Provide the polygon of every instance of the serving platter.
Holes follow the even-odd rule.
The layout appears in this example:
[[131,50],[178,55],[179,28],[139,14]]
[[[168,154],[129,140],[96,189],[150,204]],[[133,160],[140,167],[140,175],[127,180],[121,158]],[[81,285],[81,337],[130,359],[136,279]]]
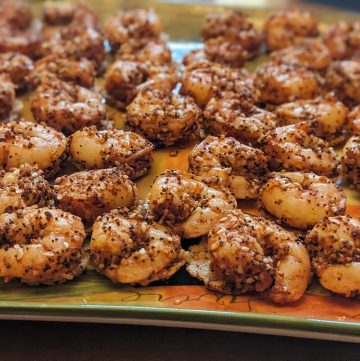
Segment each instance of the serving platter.
[[[200,328],[239,331],[355,342],[360,342],[360,301],[332,295],[314,281],[304,297],[294,304],[282,306],[272,304],[258,295],[225,295],[210,291],[189,276],[185,270],[181,270],[168,281],[156,283],[149,287],[130,287],[116,285],[90,269],[87,273],[64,285],[49,287],[31,287],[15,282],[8,284],[0,284],[0,319],[20,319],[118,323]],[[169,34],[175,60],[180,61],[182,56],[195,47],[199,47],[198,36],[205,14],[215,9],[208,5],[161,3],[141,1],[124,2],[109,0],[101,4],[95,0],[86,2],[103,18],[115,12],[116,9],[134,7],[154,7],[164,22],[165,31]],[[169,169],[187,170],[187,157],[193,147],[191,143],[187,148],[158,150],[154,152],[154,164],[150,174],[137,181],[140,197],[144,199],[154,178],[163,171]],[[345,190],[348,197],[347,214],[360,219],[360,194],[346,186]],[[351,15],[315,7],[314,12],[318,14],[323,24],[351,17]],[[260,9],[245,9],[257,26],[260,26],[268,10]],[[28,96],[24,96],[25,119],[33,119],[27,103]],[[240,208],[252,213],[256,211],[251,203],[243,202]],[[123,115],[112,109],[109,109],[120,127]],[[40,14],[42,2],[34,0],[33,4],[36,13]],[[266,57],[261,57],[258,61],[247,66],[250,70]]]

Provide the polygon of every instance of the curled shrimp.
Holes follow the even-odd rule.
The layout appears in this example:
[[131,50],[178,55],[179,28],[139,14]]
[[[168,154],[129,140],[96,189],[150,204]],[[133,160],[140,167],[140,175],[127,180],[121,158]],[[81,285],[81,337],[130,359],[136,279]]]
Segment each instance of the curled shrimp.
[[351,184],[353,184],[356,189],[360,190],[360,135],[355,135],[350,138],[345,145],[342,152],[342,157],[341,161],[342,165],[342,173],[350,180]]
[[277,64],[269,62],[259,66],[256,70],[254,76],[254,84],[260,92],[260,100],[263,102],[269,102],[275,104],[280,104],[300,99],[310,99],[320,94],[322,80],[319,75],[303,66],[291,64]]
[[10,78],[7,74],[0,74],[0,119],[7,120],[11,119],[15,120],[19,118],[22,112],[23,107],[21,102],[16,99],[16,89]]
[[61,210],[46,207],[40,208],[34,207],[28,207],[13,213],[5,213],[0,216],[0,236],[2,241],[0,248],[0,275],[6,283],[15,278],[24,283],[32,285],[45,284],[49,285],[61,283],[71,280],[83,272],[86,267],[87,259],[84,255],[81,248],[85,238],[85,230],[80,218]]
[[312,128],[309,123],[304,122],[296,124],[280,127],[273,130],[267,133],[262,140],[263,149],[269,160],[269,164],[270,168],[277,171],[283,169],[287,171],[296,171],[313,172],[320,175],[324,175],[331,178],[337,175],[339,163],[337,156],[333,148],[329,147],[328,143],[312,134]]
[[247,95],[249,101],[254,102],[258,101],[258,93],[249,80],[247,71],[243,69],[233,69],[223,65],[211,63],[193,64],[185,67],[181,77],[181,94],[192,96],[199,106],[205,106],[211,98],[219,92],[228,91],[241,92],[244,96]]
[[360,50],[360,21],[343,21],[343,20],[329,26],[323,35],[324,42],[328,48],[331,55],[334,60],[339,60],[348,59]]
[[314,99],[303,100],[299,100],[281,105],[276,108],[275,112],[278,117],[280,123],[284,125],[293,124],[304,121],[310,122],[313,126],[315,135],[326,140],[332,144],[336,144],[344,140],[344,130],[348,112],[348,108],[340,101],[336,97],[330,96],[318,97]]
[[277,50],[291,46],[304,39],[318,36],[319,32],[318,25],[318,20],[308,11],[295,8],[291,8],[289,9],[279,10],[269,15],[264,25],[264,33],[265,39],[268,49],[273,50]]
[[300,65],[306,66],[309,69],[321,71],[326,69],[330,64],[332,60],[331,54],[326,46],[321,39],[317,38],[312,38],[304,40],[299,44],[287,47],[283,49],[272,52],[271,55],[272,60],[278,63]]
[[97,271],[102,273],[116,283],[135,284],[145,286],[154,281],[169,279],[184,263],[185,252],[181,247],[181,241],[180,237],[174,234],[169,228],[154,222],[149,221],[138,212],[119,208],[103,215],[98,218],[93,226],[93,231],[90,244],[91,260]]
[[103,32],[105,37],[109,42],[114,51],[118,50],[122,45],[131,41],[144,43],[149,39],[158,38],[162,32],[162,24],[156,12],[152,9],[134,9],[136,10],[122,11],[116,15],[107,19],[104,25]]
[[44,172],[47,178],[56,173],[61,163],[65,156],[65,152],[67,143],[65,136],[61,133],[49,127],[31,122],[16,122],[12,121],[0,126],[0,164],[5,170],[9,170],[15,167],[19,167],[23,164],[38,165]]
[[201,111],[192,98],[186,96],[176,95],[169,91],[155,90],[146,90],[139,93],[131,103],[127,107],[127,114],[125,122],[126,126],[144,136],[152,142],[162,146],[169,146],[183,142],[187,142],[197,136],[200,123]]
[[160,89],[170,91],[174,88],[177,80],[177,76],[174,69],[167,67],[152,67],[138,62],[130,61],[117,60],[109,67],[105,75],[105,79],[104,90],[105,88],[107,102],[119,109],[124,109],[135,97],[140,91],[148,89]]
[[7,74],[12,82],[15,86],[17,90],[21,90],[25,88],[30,85],[31,74],[32,74],[34,67],[33,61],[27,56],[23,54],[15,53],[2,53],[0,56],[0,74]]
[[354,297],[360,295],[360,222],[353,218],[346,216],[339,216],[326,218],[315,226],[307,235],[305,239],[305,243],[312,257],[312,264],[319,279],[322,286],[335,293],[348,297]]
[[10,27],[19,29],[23,30],[29,27],[33,20],[33,13],[30,6],[27,2],[16,0],[2,0],[0,3],[0,19],[10,26]]
[[43,83],[36,89],[31,99],[31,110],[36,121],[39,122],[44,122],[48,125],[60,131],[67,133],[72,133],[77,130],[87,126],[98,124],[106,119],[106,108],[102,101],[101,97],[97,94],[85,88],[67,83],[53,78],[51,81]]
[[87,88],[93,87],[95,80],[95,71],[92,63],[87,58],[75,59],[64,58],[56,56],[49,55],[36,62],[34,68],[32,76],[32,84],[37,85],[41,82],[46,82],[49,77],[55,76],[61,80],[69,82]]
[[262,190],[260,195],[260,199],[264,208],[282,222],[298,229],[309,229],[326,217],[345,214],[346,201],[346,197],[342,189],[326,177],[316,175],[312,173],[286,172],[273,174]]
[[134,206],[137,200],[137,192],[136,185],[130,181],[127,175],[125,175],[122,168],[114,168],[84,171],[71,174],[56,178],[54,188],[54,196],[58,207],[62,209],[78,216],[87,224],[92,224],[98,216],[113,209],[120,207],[125,207],[130,208]]
[[164,41],[160,39],[152,39],[144,44],[140,43],[141,44],[133,43],[133,42],[122,45],[121,49],[117,53],[116,57],[120,60],[130,61],[134,61],[149,66],[172,66],[172,56],[170,48],[168,44]]
[[238,199],[257,199],[262,183],[262,179],[267,172],[267,161],[264,153],[260,150],[242,144],[234,138],[222,136],[218,137],[209,136],[194,148],[189,156],[189,172],[196,175],[201,176],[204,182],[215,187],[222,187],[226,188]]
[[[205,51],[212,60],[227,63],[234,65],[242,65],[243,61],[254,58],[259,52],[261,43],[261,36],[252,23],[248,20],[247,15],[240,11],[226,11],[219,13],[211,13],[207,15],[205,26],[203,28],[201,34],[205,42]],[[225,49],[228,49],[227,54]]]
[[231,194],[224,190],[218,190],[206,185],[201,178],[186,172],[182,172],[173,170],[165,172],[157,177],[152,186],[149,195],[149,207],[155,218],[159,222],[168,226],[185,238],[195,238],[207,234],[215,223],[228,211],[237,207],[235,198]]
[[36,166],[31,166],[27,164],[23,165],[20,165],[19,168],[14,168],[9,171],[0,170],[0,214],[6,213],[37,204],[43,206],[47,203],[51,192],[50,187],[46,180],[44,178],[43,172]]
[[241,141],[248,143],[257,144],[260,137],[266,132],[274,128],[277,124],[277,118],[275,114],[257,107],[247,100],[249,98],[246,91],[245,98],[241,93],[237,94],[233,92],[225,92],[217,95],[210,99],[205,108],[204,113],[204,123],[205,127],[211,134],[231,136]]
[[352,109],[350,113],[348,114],[346,126],[349,131],[352,135],[360,135],[360,105]]
[[267,297],[274,302],[282,304],[298,301],[304,295],[310,279],[310,262],[309,255],[305,247],[297,241],[294,234],[283,229],[275,223],[260,217],[246,215],[240,209],[230,212],[215,225],[208,234],[207,244],[191,246],[187,260],[188,264],[187,269],[190,274],[202,280],[210,288],[225,293],[239,294],[251,291],[262,292],[267,292]]
[[88,128],[84,128],[72,134],[69,140],[69,150],[72,160],[77,167],[81,169],[92,169],[111,168],[116,166],[127,165],[134,170],[133,180],[144,175],[150,170],[152,162],[152,155],[153,145],[141,136],[135,133],[118,129],[106,130],[99,131],[93,126]]
[[91,61],[97,73],[100,73],[103,69],[106,54],[102,35],[94,28],[83,25],[81,26],[68,26],[55,33],[51,38],[42,44],[42,52],[43,56],[52,55],[56,57],[78,59],[85,58]]
[[342,61],[337,61],[332,63],[329,67],[326,74],[326,87],[330,90],[335,91],[336,95],[342,100],[346,103],[352,105],[358,105],[360,101],[360,62],[353,60],[346,60]]

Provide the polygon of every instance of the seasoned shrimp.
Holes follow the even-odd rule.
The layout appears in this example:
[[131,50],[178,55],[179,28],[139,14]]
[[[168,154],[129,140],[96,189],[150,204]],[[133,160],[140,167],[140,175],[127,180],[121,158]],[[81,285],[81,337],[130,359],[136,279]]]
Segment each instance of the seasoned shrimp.
[[348,141],[343,149],[341,162],[342,164],[342,172],[350,181],[356,189],[360,191],[360,135],[356,135],[351,137]]
[[204,123],[205,127],[211,134],[231,136],[241,141],[248,143],[257,144],[260,137],[266,132],[276,127],[277,123],[277,119],[276,115],[272,113],[259,108],[247,101],[248,96],[244,96],[231,92],[223,92],[209,100],[204,111]]
[[331,64],[332,58],[328,49],[321,39],[317,38],[313,38],[304,40],[299,44],[287,47],[283,49],[275,51],[271,53],[271,57],[275,62],[280,63],[287,64],[302,65],[310,69],[315,70],[321,71],[325,69]]
[[154,281],[169,279],[185,262],[184,258],[185,252],[181,247],[181,241],[180,237],[172,233],[170,229],[157,223],[149,221],[138,212],[120,208],[112,211],[99,217],[94,224],[90,247],[92,263],[98,272],[102,273],[116,283],[135,284],[145,286]]
[[342,189],[326,177],[317,175],[313,173],[287,172],[285,173],[274,173],[262,190],[260,195],[260,199],[264,208],[282,222],[298,229],[309,229],[326,217],[345,214],[346,201],[346,197]]
[[336,154],[333,148],[329,147],[327,142],[313,135],[311,125],[305,122],[301,122],[294,125],[290,125],[277,128],[267,133],[262,140],[263,149],[269,160],[269,164],[270,168],[277,171],[283,169],[289,171],[296,171],[313,172],[320,175],[331,177],[335,177],[338,172],[339,162]]
[[267,19],[264,25],[264,33],[265,39],[268,49],[273,50],[277,50],[291,46],[306,38],[316,37],[319,33],[318,24],[318,20],[308,11],[295,8],[291,8],[289,9],[279,10],[271,14]]
[[55,180],[54,190],[54,194],[57,206],[62,209],[78,216],[87,224],[92,224],[98,216],[115,208],[120,207],[125,207],[130,208],[135,205],[137,198],[137,192],[136,185],[130,181],[130,179],[124,173],[121,167],[113,168],[78,172],[60,177]]
[[[205,25],[201,34],[205,42],[205,51],[212,60],[236,65],[242,64],[244,60],[252,59],[259,53],[261,42],[261,36],[252,23],[248,20],[247,15],[240,11],[226,11],[219,13],[211,13],[207,16]],[[228,53],[221,51],[227,49]]]
[[0,74],[7,74],[15,86],[17,90],[21,90],[27,87],[30,83],[31,74],[34,68],[33,61],[27,56],[22,54],[14,53],[2,53],[0,56]]
[[320,94],[322,81],[319,75],[303,66],[291,64],[278,64],[269,62],[259,66],[255,72],[254,77],[254,84],[260,92],[260,100],[263,102],[269,102],[275,104],[280,104],[300,99],[310,99]]
[[227,188],[238,199],[257,199],[262,182],[263,177],[267,172],[267,161],[264,153],[260,150],[242,144],[235,139],[230,137],[227,138],[223,136],[219,137],[208,136],[204,141],[194,147],[189,157],[189,171],[194,174],[202,177],[205,183],[212,185],[215,188],[219,186]]
[[76,132],[69,138],[69,150],[72,160],[78,168],[93,169],[110,168],[116,166],[127,165],[134,170],[133,180],[144,175],[150,170],[152,162],[152,155],[153,145],[141,136],[135,133],[125,131],[118,129],[98,131],[95,127],[88,127]]
[[15,86],[7,74],[0,74],[0,119],[4,120],[13,119],[15,120],[20,117],[20,115],[22,112],[22,103],[16,99]]
[[43,17],[44,22],[48,25],[53,26],[69,25],[68,26],[84,25],[88,27],[97,29],[99,21],[97,15],[90,9],[86,6],[82,4],[73,4],[63,3],[59,5],[55,3],[51,6],[46,6],[45,4],[45,9]]
[[211,63],[194,64],[184,68],[181,79],[181,94],[192,96],[199,106],[205,106],[211,98],[219,92],[226,91],[232,91],[241,93],[243,96],[247,96],[248,100],[255,103],[258,99],[259,94],[249,81],[249,77],[247,71],[243,69],[233,69],[223,65]]
[[235,198],[225,190],[218,190],[206,185],[201,178],[186,172],[182,172],[173,170],[165,172],[157,177],[152,186],[149,195],[149,207],[154,216],[157,221],[170,227],[184,238],[195,238],[207,234],[216,222],[228,211],[236,208],[237,204]]
[[9,170],[15,167],[19,167],[23,164],[37,165],[44,171],[45,175],[49,177],[57,172],[62,160],[64,159],[67,142],[65,137],[62,133],[58,132],[52,128],[43,125],[25,121],[17,122],[12,121],[0,126],[0,164],[4,170]]
[[360,101],[360,62],[353,60],[347,60],[345,61],[337,61],[332,63],[329,67],[326,74],[326,85],[329,90],[335,91],[337,96],[346,103],[352,105],[358,105]]
[[360,105],[352,109],[352,111],[348,114],[347,121],[347,125],[346,123],[347,128],[353,136],[354,135],[360,135]]
[[275,114],[276,113],[281,124],[285,125],[289,124],[293,124],[304,121],[308,121],[312,123],[314,128],[314,135],[315,135],[326,140],[332,144],[338,143],[344,140],[344,126],[347,118],[348,108],[340,101],[336,98],[330,95],[324,97],[320,97],[309,100],[300,100],[283,104],[276,108]]
[[49,55],[35,62],[35,65],[32,77],[32,83],[37,86],[42,81],[46,82],[49,77],[55,76],[61,80],[69,82],[87,88],[93,87],[95,80],[95,71],[92,63],[87,58],[72,59]]
[[312,257],[312,264],[319,279],[322,286],[335,293],[348,297],[360,296],[360,221],[347,216],[338,216],[326,218],[315,226],[308,234],[305,239],[305,243]]
[[57,33],[49,40],[42,44],[42,52],[44,56],[48,55],[52,55],[56,57],[77,59],[86,58],[92,62],[95,69],[98,73],[102,72],[106,54],[103,39],[100,33],[93,28],[88,27],[84,26],[67,26]]
[[109,67],[106,73],[104,86],[106,94],[105,95],[108,102],[109,103],[119,109],[124,109],[135,97],[140,91],[147,89],[160,89],[170,91],[175,87],[177,79],[178,78],[174,69],[166,67],[150,67],[142,63],[130,61],[117,60]]
[[201,115],[201,111],[192,98],[174,94],[169,91],[157,90],[147,90],[139,93],[131,103],[127,107],[127,114],[125,122],[126,126],[144,136],[151,141],[161,146],[169,146],[189,141],[198,135]]
[[44,178],[43,173],[37,166],[31,166],[27,164],[26,165],[22,165],[18,168],[14,168],[7,172],[3,170],[0,173],[0,214],[5,213],[12,212],[19,209],[37,204],[43,206],[46,204],[50,196],[50,186]]
[[340,21],[336,23],[331,25],[330,25],[323,35],[323,39],[330,52],[331,55],[334,60],[341,60],[352,57],[354,53],[359,52],[360,48],[360,21]]
[[155,40],[150,40],[144,44],[131,43],[127,43],[123,45],[116,55],[117,59],[122,60],[129,61],[133,61],[150,66],[168,66],[172,65],[172,56],[171,51],[169,45],[165,41],[158,39],[153,39]]
[[56,79],[50,79],[50,81],[43,83],[36,89],[31,101],[31,110],[36,121],[40,122],[44,122],[48,125],[60,131],[67,133],[72,133],[77,130],[87,126],[98,124],[106,119],[106,108],[102,101],[101,97],[97,94],[85,88],[67,83]]
[[105,37],[109,42],[114,51],[118,50],[123,44],[133,41],[143,43],[147,42],[150,39],[158,38],[162,32],[162,25],[158,16],[153,9],[134,9],[136,10],[122,11],[116,15],[107,19],[104,25],[103,32]]
[[0,19],[13,28],[24,30],[30,26],[33,19],[33,14],[30,6],[27,2],[16,0],[1,0],[0,5]]
[[230,212],[216,224],[209,233],[207,246],[208,250],[204,247],[202,252],[198,245],[190,247],[187,270],[192,275],[203,280],[207,287],[221,292],[237,294],[251,291],[262,292],[267,291],[267,297],[274,302],[282,304],[298,301],[304,294],[310,280],[310,262],[309,255],[305,247],[297,241],[294,234],[283,229],[275,223],[261,217],[249,216],[238,209]]
[[85,238],[84,226],[79,218],[71,214],[58,209],[48,208],[27,207],[14,213],[7,213],[0,215],[0,235],[1,239],[0,254],[0,275],[6,283],[17,277],[22,282],[32,285],[45,284],[49,285],[61,283],[72,280],[86,269],[87,259],[83,254],[81,247]]

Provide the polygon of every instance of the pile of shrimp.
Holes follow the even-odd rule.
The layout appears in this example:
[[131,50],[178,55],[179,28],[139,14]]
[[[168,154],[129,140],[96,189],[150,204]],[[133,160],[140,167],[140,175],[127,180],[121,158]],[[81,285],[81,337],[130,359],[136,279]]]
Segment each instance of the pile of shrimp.
[[[6,283],[14,278],[31,285],[62,283],[80,275],[90,263],[94,271],[116,283],[145,286],[155,281],[168,280],[182,267],[213,291],[234,294],[256,292],[273,302],[281,304],[296,302],[305,294],[312,274],[329,291],[348,297],[359,296],[360,272],[359,221],[347,215],[345,184],[360,191],[360,22],[337,22],[321,32],[318,19],[309,11],[292,8],[271,12],[260,29],[244,12],[228,10],[207,14],[201,32],[202,46],[186,53],[181,64],[175,61],[160,16],[152,9],[119,10],[100,25],[98,16],[84,4],[46,4],[41,21],[34,18],[30,7],[20,0],[2,0],[0,4],[0,208],[0,276]],[[252,69],[246,64],[265,52],[270,56]],[[23,111],[22,96],[30,94],[30,112]],[[89,248],[84,247],[85,236],[90,236]],[[334,150],[334,146],[343,148],[342,154]]]

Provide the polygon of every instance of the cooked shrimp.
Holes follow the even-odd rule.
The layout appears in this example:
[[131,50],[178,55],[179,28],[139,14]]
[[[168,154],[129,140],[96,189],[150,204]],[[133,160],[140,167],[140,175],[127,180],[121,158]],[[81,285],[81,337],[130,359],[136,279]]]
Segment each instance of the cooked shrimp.
[[28,56],[22,54],[14,53],[2,53],[0,56],[0,74],[7,74],[16,88],[21,90],[27,87],[30,83],[30,76],[32,72],[34,67],[33,62]]
[[153,39],[155,40],[150,40],[144,44],[130,43],[123,44],[121,48],[117,53],[116,57],[120,60],[130,61],[134,61],[151,66],[163,66],[165,65],[170,66],[172,63],[172,58],[171,51],[169,45],[165,41],[158,39]]
[[360,50],[360,21],[340,21],[336,23],[331,25],[330,25],[323,35],[323,39],[330,52],[331,55],[334,60],[342,60],[350,57]]
[[358,105],[360,101],[360,62],[352,60],[348,60],[344,61],[337,61],[332,63],[329,67],[326,74],[326,85],[329,90],[335,91],[337,96],[342,100],[347,103],[351,105]]
[[122,45],[131,41],[145,43],[150,39],[159,38],[162,31],[162,26],[159,18],[153,9],[134,9],[136,10],[122,11],[116,15],[107,19],[104,25],[103,32],[105,37],[109,42],[114,51],[118,50]]
[[181,241],[180,237],[172,233],[170,229],[154,222],[150,222],[136,211],[129,211],[121,208],[112,211],[99,217],[94,224],[90,247],[92,262],[97,271],[104,274],[114,282],[118,283],[133,284],[137,284],[145,286],[154,281],[169,279],[184,263],[185,252],[181,247]]
[[342,189],[326,177],[317,175],[313,173],[287,172],[285,173],[274,173],[262,190],[260,195],[260,199],[264,208],[282,222],[298,229],[309,229],[326,217],[345,214],[346,201],[346,197]]
[[268,132],[262,140],[263,149],[269,160],[269,164],[270,168],[277,171],[283,169],[289,171],[296,171],[313,172],[320,175],[324,175],[330,177],[335,177],[338,172],[339,162],[336,154],[333,148],[329,147],[327,142],[313,135],[311,125],[305,122],[294,124],[277,128],[272,131]]
[[5,170],[9,170],[15,167],[19,167],[23,164],[37,165],[44,171],[45,175],[49,177],[57,171],[65,155],[66,145],[67,144],[65,136],[61,133],[49,127],[43,125],[25,121],[17,122],[12,121],[0,126],[0,164]]
[[18,119],[22,111],[22,103],[16,100],[15,86],[7,74],[0,74],[0,119],[5,120],[11,119],[13,118]]
[[24,30],[30,26],[33,19],[33,14],[30,5],[26,2],[21,1],[17,0],[1,0],[0,5],[0,19],[6,23],[13,28],[20,29]]
[[130,181],[127,175],[124,174],[123,170],[120,168],[113,168],[78,172],[60,177],[55,180],[54,191],[57,206],[62,209],[78,216],[87,224],[92,224],[98,216],[102,214],[118,207],[125,207],[130,208],[134,206],[137,200],[137,192],[136,185]]
[[81,249],[85,236],[84,226],[79,218],[71,214],[58,209],[29,207],[14,213],[7,213],[0,215],[0,236],[2,241],[0,248],[0,275],[6,283],[17,277],[22,282],[32,285],[45,284],[51,285],[65,282],[71,280],[83,272],[86,267],[87,260]]
[[355,187],[357,189],[360,191],[360,135],[356,135],[351,137],[348,141],[343,149],[342,156],[342,172],[350,181]]
[[264,31],[265,39],[268,49],[273,50],[281,49],[293,45],[306,38],[315,37],[319,35],[318,21],[309,11],[293,8],[288,9],[279,10],[271,14],[267,19],[264,25]]
[[125,122],[126,126],[144,136],[151,141],[162,146],[169,146],[183,142],[186,142],[194,138],[198,135],[201,115],[201,111],[192,98],[174,94],[169,91],[157,90],[147,90],[139,93],[131,103],[127,107],[127,114]]
[[251,84],[247,71],[243,69],[233,69],[223,65],[216,64],[210,63],[193,64],[184,68],[181,79],[181,94],[192,96],[199,106],[205,106],[212,97],[218,93],[224,91],[229,91],[238,92],[245,96],[247,96],[249,101],[256,102],[259,95],[257,91]]
[[352,111],[348,114],[347,121],[347,127],[351,134],[354,135],[360,135],[360,105],[352,109]]
[[49,55],[35,62],[35,65],[32,77],[32,84],[37,85],[42,81],[46,82],[49,77],[55,76],[60,79],[86,88],[90,88],[93,87],[95,80],[95,71],[92,63],[87,58],[72,59]]
[[308,234],[305,239],[305,243],[312,257],[312,264],[319,279],[322,286],[335,293],[348,297],[360,296],[360,221],[347,216],[338,216],[336,217],[330,217],[317,224]]
[[32,58],[36,58],[40,55],[41,51],[41,40],[42,42],[41,24],[35,20],[31,26],[24,28],[13,28],[0,17],[0,52],[3,53],[8,52],[19,53],[24,54]]
[[260,100],[264,102],[269,102],[275,104],[280,104],[299,99],[310,99],[320,94],[322,81],[319,75],[303,66],[291,64],[277,64],[269,62],[259,66],[255,72],[254,77],[254,84],[260,92]]
[[[201,34],[205,41],[205,51],[211,59],[218,58],[220,57],[221,62],[230,63],[232,64],[253,58],[259,53],[261,42],[261,37],[252,23],[248,20],[247,15],[240,11],[226,11],[219,13],[211,13],[207,15],[206,22]],[[231,48],[230,53],[234,50],[239,56],[238,58],[231,56],[231,61],[229,62],[229,54],[222,53],[223,45],[227,43],[224,48]],[[214,47],[219,49],[217,54],[214,48]]]
[[184,238],[195,238],[207,234],[216,222],[228,211],[237,207],[235,198],[225,190],[218,190],[208,186],[203,182],[201,178],[186,172],[174,171],[165,172],[157,177],[152,186],[149,195],[149,207],[156,220],[170,227]]
[[204,141],[194,147],[189,157],[189,171],[194,174],[202,177],[205,183],[212,185],[215,188],[219,186],[227,188],[238,199],[254,199],[258,197],[259,191],[262,184],[262,178],[267,172],[267,161],[264,153],[260,150],[242,144],[235,139],[230,137],[227,138],[223,136],[219,137],[208,136]]
[[344,126],[347,118],[348,108],[340,101],[336,98],[330,95],[309,100],[299,100],[292,102],[283,104],[276,108],[275,114],[276,113],[280,122],[284,125],[293,124],[304,121],[308,121],[312,123],[314,127],[314,135],[315,135],[328,141],[332,144],[343,141],[344,135]]
[[87,126],[98,124],[102,121],[106,119],[106,108],[102,101],[101,97],[97,94],[85,88],[67,83],[56,79],[49,79],[51,81],[43,83],[36,89],[31,101],[31,110],[36,121],[40,122],[44,122],[48,125],[60,131],[67,133],[72,133],[77,130]]
[[[199,251],[198,246],[190,247],[187,270],[194,276],[203,280],[208,287],[220,292],[237,294],[251,291],[262,292],[267,291],[267,295],[273,302],[282,304],[298,301],[304,294],[310,280],[310,261],[308,253],[305,247],[297,241],[294,234],[281,228],[276,224],[261,217],[249,216],[238,209],[230,212],[213,227],[208,236],[208,252],[202,252],[204,256],[195,253]],[[207,257],[206,263],[200,259]]]
[[37,204],[43,206],[47,203],[50,193],[50,186],[44,178],[43,173],[37,166],[31,166],[27,164],[26,165],[22,165],[18,168],[14,168],[7,172],[3,170],[0,173],[0,214],[14,211],[18,209]]
[[231,136],[241,141],[248,143],[257,144],[260,137],[266,132],[274,128],[277,124],[277,117],[272,113],[259,108],[247,101],[248,96],[244,96],[231,92],[224,92],[210,99],[204,111],[204,123],[205,127],[211,134]]
[[84,26],[67,26],[57,33],[49,40],[42,44],[42,52],[44,56],[48,55],[52,55],[56,57],[77,59],[86,58],[91,61],[95,69],[98,73],[102,71],[106,54],[102,35],[93,28]]
[[[190,51],[190,52],[183,56],[182,61],[182,63],[186,66],[190,66],[196,68],[196,66],[205,66],[205,67],[209,65],[226,66],[227,65],[221,64],[217,64],[213,62],[209,59],[208,58],[203,48],[200,49],[194,49]],[[231,69],[234,70],[238,70],[239,69],[233,68]]]
[[118,129],[98,131],[95,127],[88,127],[76,132],[69,138],[69,151],[73,161],[78,168],[93,169],[109,168],[126,164],[133,169],[135,173],[133,178],[138,178],[144,175],[150,170],[152,162],[152,155],[153,145],[141,136],[135,133],[125,131]]
[[109,103],[119,109],[124,109],[135,97],[140,91],[147,89],[159,89],[171,91],[175,86],[177,80],[177,76],[173,69],[165,67],[150,67],[142,63],[130,61],[117,60],[109,67],[106,73],[104,86],[106,94],[105,95]]
[[47,25],[53,26],[66,25],[70,26],[79,25],[84,25],[91,28],[97,28],[98,24],[98,18],[96,14],[90,9],[86,6],[82,4],[74,4],[62,3],[58,4],[54,3],[50,6],[45,5],[45,9],[43,17],[44,21]]
[[302,65],[310,69],[315,70],[321,71],[325,69],[331,64],[332,58],[328,49],[321,39],[317,38],[313,38],[304,40],[299,44],[287,47],[283,49],[275,51],[271,53],[271,57],[275,62],[280,63],[287,64]]

